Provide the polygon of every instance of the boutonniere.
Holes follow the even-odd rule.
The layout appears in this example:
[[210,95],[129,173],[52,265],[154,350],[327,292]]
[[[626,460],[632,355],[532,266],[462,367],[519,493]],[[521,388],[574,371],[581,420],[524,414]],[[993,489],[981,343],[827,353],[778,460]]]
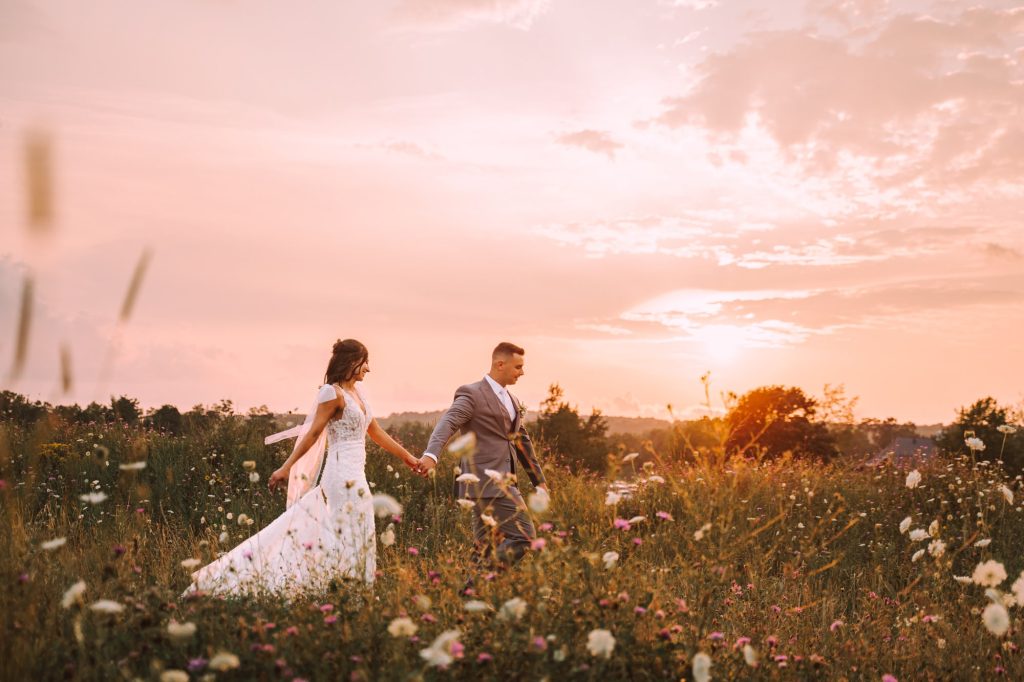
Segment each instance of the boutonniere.
[[526,406],[521,402],[517,400],[517,409],[519,414],[520,420],[524,420],[527,412]]

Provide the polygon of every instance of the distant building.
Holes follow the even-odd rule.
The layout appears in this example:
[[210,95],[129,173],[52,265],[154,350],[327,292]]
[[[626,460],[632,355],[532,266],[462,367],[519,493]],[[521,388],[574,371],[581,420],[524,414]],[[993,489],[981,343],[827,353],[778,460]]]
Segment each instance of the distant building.
[[933,439],[918,437],[897,437],[888,445],[869,458],[865,465],[875,467],[887,462],[898,468],[907,468],[919,465],[934,458],[938,451]]

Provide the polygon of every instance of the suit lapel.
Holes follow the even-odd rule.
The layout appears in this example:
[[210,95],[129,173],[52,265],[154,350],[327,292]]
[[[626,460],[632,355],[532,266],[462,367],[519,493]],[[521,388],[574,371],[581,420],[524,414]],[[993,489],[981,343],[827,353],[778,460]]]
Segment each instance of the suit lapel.
[[505,435],[511,431],[511,421],[508,412],[502,404],[486,379],[481,381],[483,391],[486,399],[492,408],[504,429]]
[[521,413],[519,400],[509,392],[509,396],[514,408],[514,417],[511,426],[511,432],[514,433],[519,430]]

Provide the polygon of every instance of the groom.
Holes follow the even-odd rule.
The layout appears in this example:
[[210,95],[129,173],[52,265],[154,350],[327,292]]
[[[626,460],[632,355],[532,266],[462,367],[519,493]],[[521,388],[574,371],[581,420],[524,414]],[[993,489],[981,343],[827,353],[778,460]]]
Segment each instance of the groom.
[[471,432],[476,436],[476,449],[463,458],[459,465],[463,475],[473,474],[456,483],[456,497],[474,501],[473,526],[477,561],[489,559],[492,547],[496,547],[497,559],[509,565],[518,561],[529,547],[536,534],[515,479],[517,458],[535,487],[547,491],[546,482],[523,421],[525,409],[506,389],[524,375],[524,348],[504,341],[493,350],[490,371],[480,381],[457,388],[453,403],[435,427],[419,464],[420,470],[427,475],[436,465],[439,455],[451,437],[459,430]]

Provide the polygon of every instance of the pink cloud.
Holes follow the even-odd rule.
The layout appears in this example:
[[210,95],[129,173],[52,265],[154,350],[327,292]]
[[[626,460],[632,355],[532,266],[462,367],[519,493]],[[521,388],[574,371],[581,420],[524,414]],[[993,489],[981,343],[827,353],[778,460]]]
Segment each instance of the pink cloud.
[[923,181],[930,189],[956,184],[1017,179],[1024,173],[1024,136],[1017,112],[1023,72],[1019,63],[1004,55],[1021,40],[1024,8],[1001,10],[974,8],[943,20],[925,16],[899,15],[890,19],[867,41],[855,28],[846,36],[835,37],[792,30],[756,33],[732,50],[710,56],[698,67],[699,81],[689,93],[667,99],[658,121],[668,127],[699,126],[728,146],[751,122],[764,129],[791,158],[812,173],[833,172],[846,154],[875,165],[877,187],[907,187]]
[[624,145],[614,140],[609,132],[586,129],[574,132],[561,134],[557,137],[557,141],[563,145],[579,147],[600,154],[604,154],[610,159],[614,159],[614,155],[617,150],[623,148]]

